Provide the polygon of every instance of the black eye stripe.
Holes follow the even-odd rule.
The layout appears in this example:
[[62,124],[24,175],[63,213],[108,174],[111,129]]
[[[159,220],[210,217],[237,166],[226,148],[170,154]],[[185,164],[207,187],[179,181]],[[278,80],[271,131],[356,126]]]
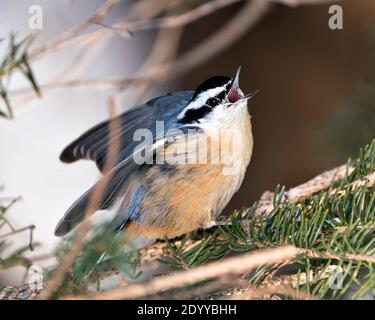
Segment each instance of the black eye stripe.
[[185,112],[184,116],[179,122],[184,124],[189,123],[198,122],[199,124],[199,119],[201,119],[206,115],[212,111],[216,106],[223,102],[227,94],[227,92],[225,91],[220,92],[220,93],[213,97],[211,97],[207,99],[205,104],[201,107],[196,109],[189,109]]
[[186,110],[182,118],[177,122],[185,124],[197,122],[199,123],[199,120],[203,118],[209,113],[218,105],[224,101],[226,97],[231,86],[232,80],[231,78],[223,76],[217,76],[206,80],[197,88],[190,102],[195,102],[198,97],[204,97],[204,94],[209,95],[209,93],[204,92],[220,87],[222,88],[222,91],[214,96],[208,98],[201,107],[197,108],[193,108]]
[[188,123],[199,122],[199,119],[201,119],[212,110],[212,108],[206,105],[205,105],[198,109],[191,109],[187,110],[184,116],[179,122],[180,122],[184,124]]
[[224,100],[228,92],[226,91],[222,91],[221,93],[217,95],[217,98],[222,101]]

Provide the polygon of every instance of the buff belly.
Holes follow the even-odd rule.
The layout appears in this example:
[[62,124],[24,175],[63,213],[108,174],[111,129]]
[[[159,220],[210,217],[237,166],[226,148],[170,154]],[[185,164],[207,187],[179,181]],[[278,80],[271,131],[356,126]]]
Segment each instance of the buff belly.
[[129,223],[127,227],[127,231],[133,234],[155,238],[161,238],[166,235],[171,238],[187,233],[201,227],[207,227],[226,205],[235,191],[237,177],[222,175],[222,167],[219,165],[204,165],[188,166],[183,165],[169,170],[169,174],[161,173],[161,167],[157,166],[152,167],[147,173],[146,182],[147,186],[141,209],[141,213],[138,219]]

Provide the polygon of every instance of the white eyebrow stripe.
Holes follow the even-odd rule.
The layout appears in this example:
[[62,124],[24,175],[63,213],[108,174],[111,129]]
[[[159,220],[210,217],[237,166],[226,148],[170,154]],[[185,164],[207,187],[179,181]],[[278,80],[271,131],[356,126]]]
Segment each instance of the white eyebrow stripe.
[[177,118],[182,119],[187,111],[188,110],[201,108],[206,102],[208,98],[214,97],[223,91],[224,91],[226,86],[221,86],[219,87],[213,88],[203,92],[199,94],[197,98],[186,106],[186,108],[181,111]]

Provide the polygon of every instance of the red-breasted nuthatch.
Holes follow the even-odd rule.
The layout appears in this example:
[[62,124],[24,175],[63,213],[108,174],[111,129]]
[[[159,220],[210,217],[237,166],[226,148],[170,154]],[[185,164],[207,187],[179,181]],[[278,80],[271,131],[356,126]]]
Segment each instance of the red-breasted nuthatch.
[[[70,163],[80,159],[93,159],[105,177],[111,175],[97,207],[98,211],[118,205],[116,218],[119,226],[115,230],[123,230],[129,234],[154,239],[166,237],[171,238],[184,234],[199,228],[212,226],[233,195],[240,187],[252,154],[253,142],[250,118],[247,108],[247,102],[256,92],[245,96],[239,87],[239,69],[234,77],[216,76],[205,81],[194,91],[180,91],[155,98],[118,116],[121,126],[114,133],[120,144],[120,149],[115,166],[108,174],[102,171],[110,147],[109,130],[109,121],[103,122],[86,132],[68,146],[61,154],[61,161]],[[91,188],[70,207],[55,229],[55,235],[63,236],[73,229],[84,217],[93,188]],[[147,129],[153,136],[153,141],[139,145],[139,129]],[[159,121],[163,121],[164,129],[169,132],[161,137],[155,124]],[[227,170],[231,160],[234,170]],[[175,161],[184,157],[184,162]],[[145,160],[141,164],[139,159]]]

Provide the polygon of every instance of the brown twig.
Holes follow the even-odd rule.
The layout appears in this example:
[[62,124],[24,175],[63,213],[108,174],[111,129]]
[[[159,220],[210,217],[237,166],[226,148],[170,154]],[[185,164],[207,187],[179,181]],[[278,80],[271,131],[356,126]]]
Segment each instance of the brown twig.
[[310,258],[317,259],[322,259],[343,260],[352,260],[366,262],[371,263],[375,263],[375,256],[372,256],[360,254],[349,254],[351,253],[343,254],[338,254],[326,252],[323,253],[317,252],[313,250],[305,250],[305,254]]
[[[102,30],[96,30],[88,34],[81,38],[79,38],[80,35],[94,24],[99,24],[105,16],[120,0],[107,0],[95,13],[95,14],[80,25],[62,34],[50,43],[37,49],[31,53],[29,59],[32,61],[52,52],[59,50],[75,43],[79,43],[88,37],[98,37],[107,33]],[[183,16],[178,18],[177,21],[191,20],[191,22],[196,20],[217,10],[241,0],[215,0],[217,1],[212,1],[192,10],[194,12],[186,12]],[[268,1],[281,3],[286,5],[293,6],[308,4],[314,4],[328,2],[332,2],[335,0],[258,0],[264,3]],[[135,24],[139,23],[140,25],[148,22],[145,21],[141,22],[132,22]],[[172,20],[172,22],[165,22],[167,25],[177,23]]]
[[[259,250],[253,253],[247,254],[237,257],[227,258],[221,261],[208,264],[203,266],[154,279],[144,284],[135,284],[101,293],[89,296],[69,297],[63,297],[66,299],[138,299],[195,284],[208,280],[221,279],[225,277],[239,275],[264,265],[272,265],[281,263],[291,261],[298,255],[304,255],[310,258],[315,259],[355,260],[364,262],[375,263],[375,257],[366,255],[346,254],[341,255],[329,253],[320,253],[315,251],[298,248],[291,246],[287,246],[265,250]],[[275,294],[291,296],[297,299],[312,299],[317,298],[310,295],[296,291],[293,288],[269,286],[264,288],[251,288],[247,295],[245,295],[241,298],[247,298],[261,297],[267,294]]]
[[155,295],[148,297],[151,299],[178,300],[183,300],[190,299],[198,297],[203,299],[209,297],[214,293],[217,295],[225,295],[236,289],[244,289],[250,286],[248,283],[242,280],[232,276],[226,276],[216,280],[217,281],[207,283],[200,285],[195,286],[191,289],[187,289],[176,292],[167,292],[163,294]]
[[[158,28],[174,28],[186,25],[196,21],[216,11],[239,2],[243,2],[245,0],[214,0],[205,3],[193,9],[178,15],[164,17],[151,19],[150,18],[142,20],[130,21],[122,24],[114,25],[107,25],[99,23],[102,27],[119,32],[124,32],[131,34],[135,32]],[[262,2],[268,2],[281,3],[286,5],[295,7],[300,5],[325,3],[330,2],[337,2],[337,0],[262,0]]]
[[[235,287],[236,289],[230,293],[228,299],[253,299],[266,298],[275,295],[289,296],[295,299],[304,299],[309,300],[318,299],[318,297],[299,291],[292,287],[297,283],[304,283],[303,276],[301,273],[301,279],[297,280],[296,275],[288,275],[279,277],[266,282],[263,287],[248,287],[247,283],[240,279],[232,278],[264,265],[272,265],[282,263],[290,263],[297,255],[304,255],[312,259],[353,260],[371,263],[375,263],[375,257],[366,255],[346,254],[341,255],[288,246],[265,250],[260,250],[250,254],[245,254],[239,257],[229,258],[203,266],[154,279],[144,284],[135,284],[93,295],[83,296],[67,296],[62,299],[136,299],[148,297],[168,297],[164,293],[169,291],[209,280],[216,280],[213,282],[169,297],[177,299],[185,299],[194,296],[200,296],[211,291],[223,290],[222,295],[229,289]],[[317,279],[327,278],[327,274],[317,275]],[[308,277],[312,278],[312,274]]]
[[[57,37],[56,39],[49,43],[34,50],[29,54],[28,58],[28,62],[31,62],[55,51],[57,51],[75,43],[80,43],[88,41],[92,41],[92,39],[96,39],[107,33],[106,30],[97,30],[81,37],[82,33],[88,29],[93,25],[100,23],[107,14],[120,0],[107,0],[104,4],[97,9],[94,15],[93,15],[81,24],[75,27],[70,30],[65,32]],[[17,62],[13,62],[15,63],[10,64],[7,70],[8,78],[11,74],[17,67]],[[35,34],[31,36],[35,38]]]
[[[197,67],[224,50],[234,43],[249,30],[252,26],[256,24],[267,11],[271,4],[261,0],[254,0],[245,3],[244,7],[235,15],[220,29],[206,40],[192,49],[186,52],[179,58],[170,63],[162,63],[155,65],[136,77],[132,77],[109,79],[78,79],[57,83],[53,83],[39,86],[43,90],[78,87],[101,89],[105,90],[110,89],[121,91],[129,87],[130,85],[159,80],[168,74],[168,79],[171,80],[188,72],[193,68]],[[20,94],[30,91],[30,88],[13,91],[12,94]]]
[[[316,193],[329,188],[333,182],[344,178],[346,174],[350,174],[354,168],[343,165],[336,168],[325,172],[310,180],[285,192],[287,196],[286,199],[291,202],[296,202],[302,199],[310,196]],[[145,263],[153,261],[162,257],[167,246],[165,243],[156,243],[143,249],[142,256],[145,257],[141,260]],[[268,215],[273,209],[273,193],[267,191],[263,197],[259,200],[255,210],[255,215]],[[372,186],[375,182],[374,173],[365,178],[354,182],[352,184],[364,183],[366,182]],[[189,241],[189,246],[192,247],[199,244],[201,240],[196,241]]]
[[84,220],[78,229],[75,238],[75,240],[70,250],[64,258],[63,264],[58,267],[40,299],[48,299],[57,290],[70,268],[74,263],[82,248],[85,242],[85,238],[91,229],[91,220],[88,218],[96,211],[104,193],[104,191],[110,181],[111,177],[110,169],[114,167],[117,157],[119,153],[120,143],[119,139],[116,139],[115,132],[117,132],[121,124],[120,119],[115,117],[117,111],[117,107],[114,100],[110,99],[109,103],[111,118],[110,116],[109,131],[109,135],[110,147],[103,168],[103,172],[109,172],[103,179],[99,180],[92,192],[85,214]]
[[295,7],[303,5],[312,5],[328,3],[342,1],[340,0],[265,0],[271,2],[278,3],[286,5],[293,7]]
[[[157,65],[138,77],[134,77],[107,79],[79,79],[62,82],[56,82],[39,86],[44,90],[78,87],[102,89],[124,90],[130,85],[135,85],[158,80],[168,73],[168,79],[172,79],[180,76],[203,63],[224,50],[235,42],[249,30],[266,13],[273,2],[278,2],[289,5],[293,5],[323,2],[328,2],[331,0],[277,0],[273,1],[261,0],[255,0],[251,1],[246,1],[244,6],[230,21],[214,34],[197,46],[184,54],[178,59],[171,63]],[[88,19],[84,23],[61,35],[53,42],[35,50],[30,55],[29,60],[32,61],[54,51],[61,49],[73,44],[100,38],[107,33],[111,29],[103,28],[84,35],[80,35],[94,23],[99,24],[108,12],[119,0],[109,0],[103,6],[99,8],[95,15]],[[140,28],[138,30],[151,28],[164,27],[171,28],[181,26],[192,22],[219,9],[241,0],[215,0],[204,4],[181,15],[156,19],[146,19],[128,22],[128,27]],[[21,94],[30,92],[30,88],[10,92],[13,94]]]
[[259,21],[268,10],[270,6],[270,4],[262,0],[255,0],[251,1],[247,1],[238,13],[233,16],[227,23],[207,39],[182,55],[169,66],[163,65],[149,71],[148,75],[152,77],[163,76],[167,73],[169,78],[174,78],[182,75],[188,72],[193,68],[197,67],[224,50],[237,41],[253,26]]
[[294,299],[301,300],[318,300],[319,298],[317,297],[290,287],[284,286],[282,287],[269,286],[265,287],[257,287],[253,288],[251,287],[245,290],[239,294],[234,294],[227,299],[232,300],[252,300],[257,299],[272,298],[273,295],[280,296],[285,296],[290,297]]
[[[180,43],[181,37],[183,32],[183,28],[181,27],[179,28],[175,28],[172,30],[167,30],[161,29],[158,33],[154,42],[153,47],[148,57],[143,64],[136,73],[135,77],[141,76],[146,71],[155,67],[161,64],[170,64],[176,56],[178,47]],[[130,105],[139,103],[143,100],[146,93],[151,89],[154,84],[154,79],[150,78],[151,79],[145,79],[139,84],[133,83],[127,88],[134,91],[133,97],[131,98]]]
[[[137,78],[87,78],[77,79],[55,82],[48,83],[40,86],[41,90],[50,90],[67,89],[65,88],[73,89],[82,88],[89,89],[91,88],[97,90],[99,89],[104,90],[121,91],[127,88],[131,85],[141,84],[145,81],[149,80],[148,78],[141,77]],[[30,92],[30,88],[25,88],[12,91],[12,94],[18,95],[23,94]]]
[[34,225],[30,225],[28,226],[13,230],[11,232],[3,234],[4,235],[0,235],[0,239],[4,239],[8,237],[25,231],[28,230],[33,231],[31,230],[35,229],[35,227]]
[[[97,40],[103,36],[109,33],[106,29],[101,29],[82,35],[83,32],[87,30],[93,25],[100,23],[107,14],[120,0],[107,0],[104,4],[97,9],[94,15],[93,15],[81,24],[62,34],[52,41],[32,51],[28,56],[28,62],[32,62],[49,54],[75,44],[86,44]],[[10,80],[12,72],[16,70],[17,63],[13,62],[9,66],[6,73],[9,81]],[[28,90],[21,90],[21,93],[24,92],[28,93],[34,89],[29,87]],[[38,86],[39,89],[43,89],[42,86]],[[34,33],[31,37],[35,37]]]
[[44,253],[42,254],[34,255],[30,257],[29,256],[29,260],[33,262],[34,263],[49,260],[56,259],[56,256],[53,255],[53,253]]
[[[76,241],[73,247],[69,253],[69,259],[64,259],[64,267],[60,267],[56,272],[54,281],[50,282],[44,293],[43,298],[48,298],[58,287],[62,280],[64,275],[66,274],[81,250],[84,242],[83,239],[89,231],[91,227],[90,221],[86,219],[85,223],[81,227],[78,231],[77,239],[82,239]],[[96,210],[97,205],[100,200],[104,190],[106,186],[109,181],[110,177],[107,178],[102,185],[98,185],[93,194],[91,199],[98,199],[92,204],[89,203],[88,209],[86,213],[86,218],[92,215]],[[115,147],[111,142],[111,148],[109,148],[108,160],[106,162],[105,167],[102,171],[106,172],[113,167],[114,163],[114,159],[116,158],[119,151],[119,144]],[[161,57],[168,57],[171,53],[167,49]],[[175,51],[174,45],[171,44],[171,48],[172,52],[176,52]],[[158,59],[160,59],[160,49],[157,53]],[[117,131],[116,129],[113,129],[113,133]],[[111,100],[112,108],[114,103]],[[116,139],[117,144],[120,143]],[[118,122],[117,126],[120,125]]]
[[[344,165],[335,169],[325,172],[311,180],[297,187],[290,189],[292,195],[293,195],[289,201],[297,201],[330,187],[333,181],[344,178],[346,174],[352,172],[353,168]],[[371,263],[375,263],[375,257],[373,256],[353,254],[348,254],[342,255],[330,253],[321,253],[310,250],[303,251],[309,258],[315,258],[341,260],[356,260]],[[152,245],[143,249],[144,251],[142,256],[148,257],[142,262],[146,263],[158,259],[164,255],[166,244],[158,243],[156,245]],[[371,186],[375,184],[375,172],[363,178],[355,181],[350,186],[357,187],[363,185]],[[256,209],[257,214],[267,214],[272,210],[273,206],[272,204],[264,204]],[[189,246],[194,246],[199,244],[201,240],[197,241],[190,241]],[[337,188],[330,192],[333,193],[337,192]],[[151,252],[151,255],[146,253]]]
[[171,14],[176,13],[175,11],[181,8],[190,7],[196,3],[200,4],[203,0],[157,0],[159,1],[151,0],[138,0],[131,6],[129,14],[130,17],[135,17],[138,19],[144,19],[159,16],[163,13],[170,12]]
[[6,212],[17,202],[21,199],[20,195],[19,197],[13,198],[11,198],[10,202],[7,206],[3,207],[0,213],[0,220],[3,220],[4,224],[6,224],[10,229],[10,230],[14,232],[16,229],[13,225],[5,216]]
[[[196,268],[169,275],[156,278],[145,284],[136,284],[130,285],[124,288],[119,288],[95,295],[79,297],[78,298],[103,299],[136,299],[150,295],[163,292],[181,287],[195,284],[207,280],[223,277],[229,275],[239,275],[257,267],[269,264],[281,263],[282,261],[289,260],[301,253],[301,249],[296,248],[292,246],[286,246],[273,249],[265,250],[260,250],[253,253],[247,254],[237,257],[228,258],[219,262],[212,263]],[[78,299],[75,297],[64,297],[67,299]]]
[[184,26],[202,18],[218,10],[231,5],[238,2],[242,2],[244,0],[214,0],[203,4],[193,9],[179,15],[176,15],[159,18],[130,21],[123,24],[108,26],[110,25],[100,24],[101,26],[108,29],[120,32],[126,32],[130,34],[139,31],[160,28],[158,29],[169,28],[174,28]]
[[[318,192],[329,188],[333,181],[342,179],[346,174],[350,174],[354,168],[344,165],[336,169],[322,173],[313,179],[305,183],[293,188],[286,192],[284,196],[284,200],[291,202],[297,202],[314,194]],[[267,199],[260,202],[255,210],[255,215],[267,215],[272,211],[274,207],[271,199]],[[374,172],[353,182],[348,186],[354,188],[366,185],[370,187],[375,184],[375,172]],[[330,196],[340,191],[338,189],[334,189],[330,191]],[[267,192],[267,197],[270,198],[271,193]]]
[[[284,200],[288,200],[290,202],[297,202],[320,191],[327,189],[331,186],[333,182],[344,178],[346,174],[350,174],[353,170],[353,167],[348,167],[347,165],[344,165],[322,173],[310,180],[286,191],[284,195]],[[255,215],[265,215],[270,213],[273,209],[273,193],[266,191],[262,196],[256,207],[255,211]]]
[[[70,41],[75,39],[85,31],[95,24],[100,23],[107,14],[120,0],[107,0],[104,4],[97,9],[94,15],[93,15],[81,24],[66,32],[57,37],[55,40],[46,45],[36,49],[29,55],[29,60],[32,61],[45,55],[63,48],[68,45]],[[97,37],[98,35],[97,33],[93,36]],[[88,35],[91,37],[94,35],[90,34]]]
[[[35,226],[34,225],[31,225],[17,229],[15,229],[12,227],[13,228],[11,232],[0,235],[0,239],[4,239],[6,238],[14,235],[28,230],[29,232],[29,248],[32,252],[34,250],[33,239],[33,235],[35,228]],[[4,221],[4,218],[3,219]],[[9,222],[8,223],[9,225]]]

